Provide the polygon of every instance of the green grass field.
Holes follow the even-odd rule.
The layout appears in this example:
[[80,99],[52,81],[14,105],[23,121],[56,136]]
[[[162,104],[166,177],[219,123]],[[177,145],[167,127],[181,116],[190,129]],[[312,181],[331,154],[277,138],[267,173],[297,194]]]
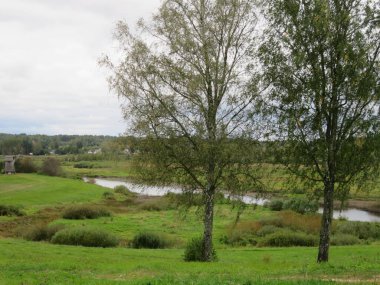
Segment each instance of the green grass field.
[[[236,217],[236,209],[224,204],[217,205],[215,211],[214,241],[219,261],[211,263],[183,262],[184,246],[188,240],[201,234],[202,230],[201,214],[194,208],[181,212],[170,207],[155,211],[145,209],[146,204],[162,203],[159,198],[139,198],[130,205],[121,199],[105,200],[103,194],[107,189],[78,180],[45,176],[33,174],[18,174],[13,176],[0,175],[0,204],[13,205],[22,205],[27,213],[25,217],[0,217],[0,285],[17,284],[168,284],[297,284],[380,284],[380,244],[378,240],[367,245],[345,246],[332,246],[329,264],[316,264],[317,247],[263,248],[248,246],[232,247],[221,242],[220,238],[227,232]],[[22,231],[38,223],[38,218],[42,215],[51,216],[44,221],[53,224],[64,224],[68,227],[84,225],[103,229],[118,236],[125,242],[116,248],[89,248],[78,246],[55,245],[45,242],[30,242],[17,237],[15,227]],[[90,220],[67,220],[60,218],[62,208],[81,203],[100,205],[107,208],[113,212],[113,216]],[[164,235],[174,241],[172,249],[132,249],[125,245],[140,231],[155,232]],[[261,207],[248,207],[241,216],[241,222],[247,222],[272,217],[277,214]]]
[[218,250],[219,261],[208,264],[194,262],[190,263],[182,261],[183,251],[178,249],[158,250],[141,250],[123,248],[103,249],[67,246],[59,246],[42,243],[35,243],[9,239],[0,240],[0,284],[333,284],[332,279],[342,284],[354,282],[354,284],[378,284],[380,268],[380,254],[377,246],[335,247],[331,250],[331,263],[319,265],[315,262],[316,248],[272,248],[258,249],[252,248]]
[[105,189],[99,186],[84,183],[80,180],[52,177],[34,174],[19,174],[15,175],[0,175],[0,190],[1,204],[16,205],[23,206],[27,212],[34,211],[38,209],[66,204],[92,202],[100,200]]

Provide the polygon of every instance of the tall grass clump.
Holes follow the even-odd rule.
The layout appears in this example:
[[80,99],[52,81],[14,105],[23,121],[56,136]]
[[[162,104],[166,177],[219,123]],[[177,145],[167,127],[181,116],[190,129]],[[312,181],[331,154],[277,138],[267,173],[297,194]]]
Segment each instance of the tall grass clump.
[[346,222],[341,222],[336,225],[335,233],[338,234],[346,234],[355,236],[360,239],[369,240],[367,239],[379,240],[380,238],[380,223],[362,222],[344,221]]
[[332,235],[331,240],[331,245],[336,245],[340,246],[351,245],[360,244],[361,242],[361,240],[357,237],[353,235],[349,234],[343,234],[339,233],[339,234]]
[[50,241],[55,234],[59,231],[64,229],[65,226],[61,224],[51,225],[50,226],[41,224],[40,225],[36,225],[28,229],[27,230],[23,235],[24,239],[31,241]]
[[288,231],[290,230],[282,230],[284,231],[279,231],[272,234],[267,235],[260,241],[258,245],[261,246],[286,247],[295,246],[307,246],[309,247],[317,245],[318,242],[316,236],[305,234],[307,233]]
[[20,209],[20,207],[9,205],[4,205],[0,204],[0,216],[22,216],[26,214]]
[[70,228],[59,231],[52,237],[51,242],[55,244],[69,245],[73,245],[91,247],[116,247],[119,242],[118,238],[111,234],[105,231],[98,229],[82,227],[78,227],[74,228]]
[[93,206],[85,205],[76,205],[78,206],[73,206],[65,210],[62,216],[65,219],[72,219],[76,220],[85,219],[94,219],[102,217],[107,217],[111,216],[111,212],[108,210],[102,207]]
[[[187,261],[205,261],[204,256],[203,258],[204,244],[202,236],[197,238],[194,238],[190,240],[186,246],[184,256],[184,260]],[[217,260],[216,250],[212,249],[212,260]]]
[[147,248],[154,249],[165,248],[169,246],[169,241],[162,236],[154,233],[145,232],[141,232],[134,236],[133,241],[132,239],[131,246],[134,248]]

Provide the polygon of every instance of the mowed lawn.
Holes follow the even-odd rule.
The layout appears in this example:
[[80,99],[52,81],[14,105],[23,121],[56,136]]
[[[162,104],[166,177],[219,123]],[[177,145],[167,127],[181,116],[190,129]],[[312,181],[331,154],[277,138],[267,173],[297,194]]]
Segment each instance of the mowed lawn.
[[80,180],[69,179],[32,174],[18,174],[16,175],[0,175],[0,204],[13,205],[18,205],[24,207],[27,212],[43,208],[67,204],[78,203],[92,202],[100,200],[103,194],[106,189],[99,186],[85,183]]
[[380,255],[379,246],[357,246],[333,247],[331,251],[331,261],[327,264],[317,264],[315,260],[317,248],[258,248],[222,249],[218,250],[219,261],[211,263],[186,262],[182,260],[183,250],[177,249],[157,250],[118,248],[108,249],[53,245],[39,242],[29,242],[11,239],[0,239],[0,284],[216,284],[336,284],[380,284]]

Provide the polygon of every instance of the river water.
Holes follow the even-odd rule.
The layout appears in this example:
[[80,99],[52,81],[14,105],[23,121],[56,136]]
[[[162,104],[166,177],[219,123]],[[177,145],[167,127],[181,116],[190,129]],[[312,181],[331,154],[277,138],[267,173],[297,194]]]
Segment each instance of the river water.
[[[132,183],[130,182],[117,180],[100,178],[96,178],[94,183],[100,186],[113,189],[117,186],[122,185],[128,188],[132,192],[137,193],[142,195],[153,196],[162,196],[168,193],[182,193],[181,187],[169,186],[151,186]],[[334,211],[333,215],[335,219],[342,218],[352,221],[373,222],[380,222],[380,216],[370,212],[363,210],[353,208],[349,208],[342,211]],[[241,197],[232,197],[232,199],[239,199],[243,202],[247,204],[251,204],[262,205],[269,200],[246,195]],[[88,179],[84,177],[84,181],[88,182]],[[322,209],[319,209],[318,213],[322,213]]]

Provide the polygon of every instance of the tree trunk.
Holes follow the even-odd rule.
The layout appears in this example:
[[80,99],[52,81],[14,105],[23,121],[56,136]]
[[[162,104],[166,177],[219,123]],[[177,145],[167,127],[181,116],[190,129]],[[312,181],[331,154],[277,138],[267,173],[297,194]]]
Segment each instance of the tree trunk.
[[212,261],[213,259],[213,248],[212,239],[213,227],[214,209],[214,205],[215,187],[213,186],[209,186],[205,194],[205,202],[204,225],[204,234],[203,241],[204,245],[203,250],[203,260],[206,261]]
[[330,235],[331,231],[332,222],[333,214],[333,203],[334,183],[330,181],[324,185],[324,200],[322,220],[321,224],[320,237],[318,257],[317,261],[320,263],[323,262],[327,262],[329,258]]

